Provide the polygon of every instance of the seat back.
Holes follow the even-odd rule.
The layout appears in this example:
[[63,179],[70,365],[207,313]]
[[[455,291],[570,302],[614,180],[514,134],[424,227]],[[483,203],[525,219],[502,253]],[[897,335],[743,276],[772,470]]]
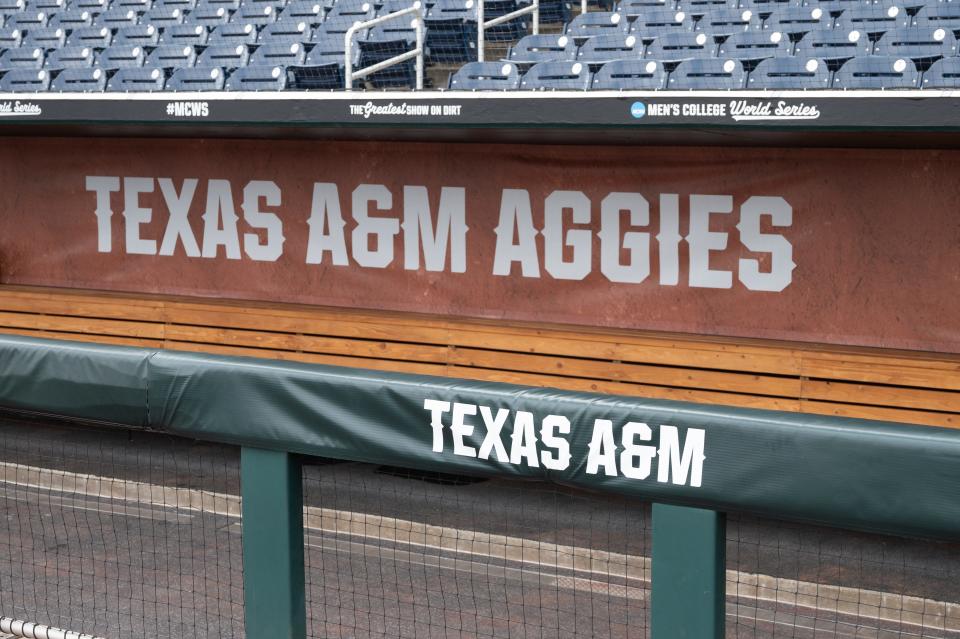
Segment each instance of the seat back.
[[114,39],[115,44],[135,45],[144,46],[154,46],[159,43],[160,31],[152,25],[133,25],[118,29]]
[[899,58],[891,56],[866,56],[849,60],[836,72],[833,85],[834,89],[909,89],[918,87],[920,76],[913,61],[908,58]]
[[512,90],[519,88],[520,74],[517,66],[509,62],[471,62],[460,68],[450,79],[449,88],[453,90],[489,90],[493,91]]
[[787,34],[775,31],[750,31],[733,34],[718,46],[717,56],[723,58],[731,58],[743,60],[759,60],[767,58],[788,56],[792,54],[793,46]]
[[17,69],[41,69],[45,59],[45,53],[43,49],[39,47],[23,46],[19,48],[6,50],[0,56],[0,70]]
[[746,74],[740,61],[732,59],[711,58],[682,61],[669,76],[667,88],[675,90],[735,90],[744,88],[746,78]]
[[148,67],[128,67],[119,69],[108,81],[106,91],[111,92],[147,92],[164,90],[165,75],[161,69]]
[[167,90],[176,91],[218,91],[223,89],[224,83],[224,73],[219,67],[191,67],[176,69],[166,83]]
[[296,42],[291,43],[267,44],[260,45],[251,56],[248,64],[252,66],[264,66],[277,67],[291,65],[298,65],[303,63],[305,56],[305,50],[303,44]]
[[629,31],[630,25],[627,19],[622,14],[615,12],[591,12],[583,13],[575,17],[567,26],[565,33],[569,36],[580,39],[600,35],[612,35],[625,34]]
[[645,49],[643,42],[635,35],[631,34],[625,36],[621,34],[612,35],[596,36],[588,40],[578,50],[576,59],[581,62],[597,64],[616,60],[633,58],[638,59],[642,57]]
[[61,71],[49,86],[52,91],[67,92],[100,92],[105,91],[107,75],[101,68],[69,68]]
[[67,30],[90,26],[93,24],[93,16],[88,10],[81,9],[56,12],[52,16],[48,22],[48,26],[53,27],[60,27]]
[[94,58],[94,54],[93,49],[86,47],[64,47],[64,48],[53,50],[48,53],[43,67],[53,70],[72,68],[81,68],[93,66]]
[[0,28],[0,49],[16,48],[20,47],[23,40],[23,34],[19,29],[13,28]]
[[311,26],[316,26],[322,23],[326,14],[323,3],[316,0],[298,0],[289,4],[279,15],[278,21],[291,21],[300,22],[304,21]]
[[795,57],[781,57],[763,60],[750,73],[747,82],[747,89],[788,90],[830,89],[831,74],[826,62],[813,58],[807,59]]
[[705,33],[683,32],[664,33],[647,46],[646,57],[651,59],[669,61],[677,61],[689,59],[708,58],[713,57],[717,46],[712,38]]
[[858,56],[869,55],[872,49],[872,44],[866,34],[856,30],[851,31],[834,30],[830,31],[813,31],[805,35],[797,44],[795,50],[795,56],[806,59],[813,58],[822,59],[829,62],[843,60]]
[[664,87],[667,77],[667,73],[662,62],[653,60],[618,60],[605,63],[593,77],[592,90],[658,90]]
[[49,89],[50,81],[50,73],[42,69],[27,69],[22,68],[7,71],[0,80],[0,91],[5,92],[45,92]]
[[710,11],[694,23],[694,30],[706,33],[715,37],[724,37],[749,30],[753,28],[759,29],[762,25],[759,19],[751,9],[721,9]]
[[195,62],[195,67],[231,69],[247,65],[249,58],[249,50],[247,45],[243,44],[220,44],[207,46]]
[[4,26],[18,29],[24,31],[46,27],[50,15],[42,11],[23,11],[12,15],[7,20]]
[[162,29],[185,23],[185,14],[180,8],[174,7],[158,7],[146,12],[141,18],[141,24],[150,24],[159,29]]
[[161,45],[151,51],[145,62],[146,65],[159,68],[172,69],[194,66],[197,56],[195,48],[191,45]]
[[904,26],[909,18],[906,11],[901,6],[882,3],[877,4],[864,4],[845,8],[836,21],[836,28],[845,31],[857,30],[871,35],[881,33]]
[[73,30],[67,38],[66,43],[67,46],[87,46],[98,49],[102,49],[110,46],[112,39],[112,32],[110,28],[106,26],[93,26]]
[[137,45],[114,45],[103,50],[97,57],[97,66],[106,70],[113,70],[117,69],[143,66],[145,59],[145,52],[143,48]]
[[224,88],[229,91],[245,91],[282,90],[286,85],[286,74],[281,66],[248,66],[237,69],[230,74],[225,83]]
[[279,20],[272,24],[265,26],[261,31],[258,38],[259,42],[265,44],[270,43],[277,44],[304,43],[310,41],[312,34],[312,29],[310,23],[306,20],[291,20]]
[[98,27],[105,27],[111,29],[118,29],[124,26],[136,25],[138,22],[138,16],[135,11],[128,9],[112,9],[96,15],[93,21],[93,26]]
[[552,61],[535,64],[522,76],[520,88],[524,90],[586,90],[590,88],[591,76],[588,65],[579,62],[561,61]]
[[508,57],[510,61],[520,64],[533,64],[541,62],[556,60],[571,59],[575,57],[577,49],[573,39],[567,36],[551,34],[542,34],[538,35],[529,35],[522,38],[509,50]]
[[807,7],[793,7],[778,9],[769,15],[764,22],[765,29],[790,34],[802,34],[814,31],[831,29],[833,21],[829,11],[819,6],[809,6]]
[[242,23],[233,22],[220,25],[214,28],[207,40],[210,44],[252,44],[256,43],[258,36],[258,29],[253,23]]
[[645,39],[651,39],[672,32],[692,31],[694,27],[693,17],[688,13],[671,9],[656,9],[638,16],[631,24],[629,31]]
[[930,59],[957,56],[957,40],[952,30],[941,26],[922,26],[901,28],[886,32],[874,46],[874,55],[881,56],[908,57],[914,60]]

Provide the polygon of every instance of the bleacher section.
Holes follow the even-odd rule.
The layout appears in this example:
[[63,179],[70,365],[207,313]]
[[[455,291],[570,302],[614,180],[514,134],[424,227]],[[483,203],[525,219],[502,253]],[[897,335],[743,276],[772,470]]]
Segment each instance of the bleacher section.
[[[622,0],[614,6],[593,6],[586,14],[563,0],[543,0],[539,22],[556,33],[532,35],[527,16],[493,27],[486,33],[488,62],[477,63],[477,0],[428,0],[423,8],[426,31],[426,62],[434,71],[434,87],[455,90],[681,90],[960,89],[957,36],[960,31],[960,1],[903,0],[903,4],[860,0]],[[344,87],[345,32],[354,24],[410,7],[412,0],[0,0],[0,92],[93,92],[233,90],[336,90]],[[415,28],[399,19],[358,34],[352,64],[367,67],[414,47]],[[366,77],[366,88],[413,88],[414,62],[410,60]],[[524,0],[485,0],[485,19],[515,11]]]

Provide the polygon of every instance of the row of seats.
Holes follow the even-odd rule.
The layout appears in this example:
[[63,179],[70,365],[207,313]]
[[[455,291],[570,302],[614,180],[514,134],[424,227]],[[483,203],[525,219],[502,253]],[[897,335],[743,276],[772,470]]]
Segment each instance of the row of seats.
[[577,62],[561,61],[543,62],[533,65],[524,73],[520,66],[507,62],[470,62],[450,77],[449,88],[457,90],[726,90],[750,89],[781,90],[846,89],[960,89],[960,58],[942,59],[923,72],[909,59],[883,56],[850,59],[836,71],[831,71],[825,60],[793,58],[772,58],[763,61],[749,72],[739,60],[729,59],[686,60],[675,65],[662,61],[646,60],[619,60],[605,63],[594,73],[589,65]]
[[857,31],[844,33],[834,31],[812,32],[794,41],[787,34],[778,32],[741,32],[723,39],[702,33],[676,33],[647,37],[640,35],[608,35],[591,37],[578,45],[573,37],[549,35],[532,35],[524,37],[508,51],[508,61],[527,66],[540,62],[556,60],[578,61],[594,64],[618,59],[641,58],[664,60],[678,60],[716,57],[749,60],[793,56],[838,60],[872,55],[906,57],[919,61],[958,55],[958,42],[953,32],[939,28],[905,28],[886,32],[875,41]]
[[162,68],[152,67],[123,68],[112,73],[100,68],[71,68],[63,70],[55,76],[49,71],[20,69],[6,73],[0,81],[0,92],[45,92],[49,91],[70,92],[143,92],[168,90],[172,91],[229,90],[255,91],[260,90],[283,90],[286,85],[286,75],[282,67],[251,66],[237,69],[228,74],[218,67],[193,67],[177,69],[169,77]]

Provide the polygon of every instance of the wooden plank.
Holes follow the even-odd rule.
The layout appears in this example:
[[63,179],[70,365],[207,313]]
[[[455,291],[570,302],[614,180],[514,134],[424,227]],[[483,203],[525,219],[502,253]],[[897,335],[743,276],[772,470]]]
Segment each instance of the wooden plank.
[[100,319],[66,317],[61,316],[0,312],[0,328],[15,328],[56,331],[66,333],[110,335],[156,339],[163,339],[164,328],[162,324]]
[[955,414],[908,410],[852,404],[841,404],[808,400],[800,400],[800,412],[836,416],[914,424],[952,428],[960,428],[960,415]]
[[9,334],[48,339],[54,339],[92,343],[129,346],[160,349],[164,346],[162,341],[149,339],[77,333],[65,333],[54,331],[7,328],[0,328],[0,334]]
[[802,369],[804,377],[823,379],[845,380],[853,382],[858,382],[960,391],[960,364],[942,360],[907,360],[899,357],[892,361],[881,357],[871,359],[862,358],[858,361],[851,361],[847,359],[829,359],[820,354],[804,358]]
[[842,403],[847,403],[960,413],[960,392],[956,392],[851,383],[836,381],[803,380],[801,398]]

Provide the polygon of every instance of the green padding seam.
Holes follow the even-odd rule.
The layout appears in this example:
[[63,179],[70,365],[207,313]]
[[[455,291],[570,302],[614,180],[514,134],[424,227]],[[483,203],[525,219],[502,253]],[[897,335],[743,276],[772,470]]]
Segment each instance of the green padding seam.
[[960,537],[960,432],[941,428],[633,398],[256,359],[96,346],[21,338],[0,338],[0,406],[148,427],[197,438],[282,451],[456,473],[528,477],[653,500],[725,511],[740,511],[864,530],[955,539]]

